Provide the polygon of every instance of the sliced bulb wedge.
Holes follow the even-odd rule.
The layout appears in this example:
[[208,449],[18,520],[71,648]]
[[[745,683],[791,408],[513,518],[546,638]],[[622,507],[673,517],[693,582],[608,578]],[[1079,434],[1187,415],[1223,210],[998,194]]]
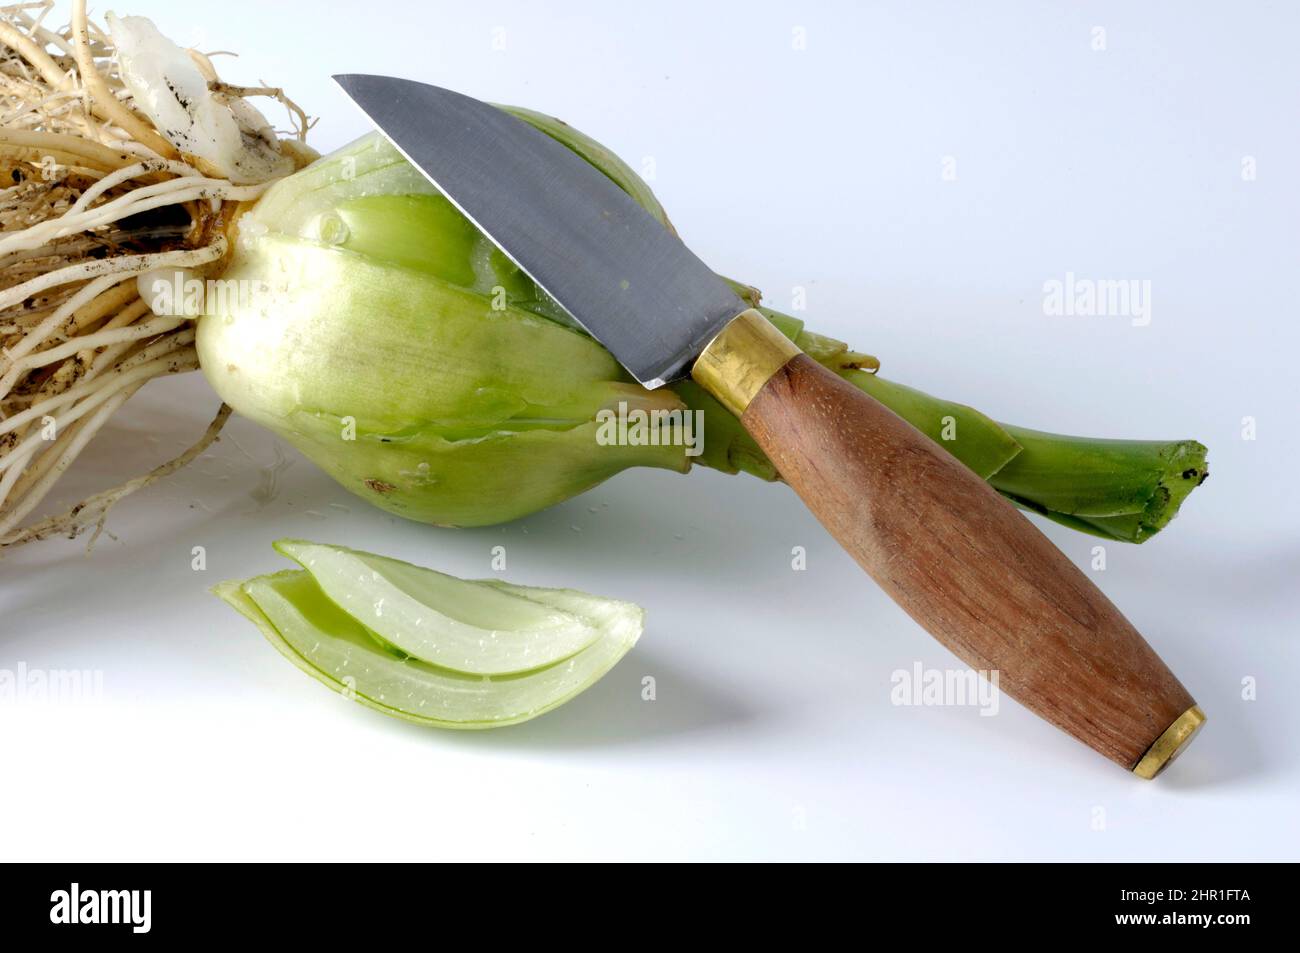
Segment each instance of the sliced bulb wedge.
[[326,596],[309,572],[290,570],[242,582],[227,582],[212,591],[259,626],[270,642],[297,666],[331,688],[373,709],[416,723],[445,728],[476,729],[499,727],[529,720],[573,698],[601,678],[633,647],[643,628],[643,611],[631,604],[611,601],[591,618],[601,628],[596,642],[565,660],[527,673],[491,677],[454,671],[403,656],[382,644],[370,631]]
[[[324,594],[363,625],[406,654],[436,666],[474,674],[503,675],[535,670],[570,657],[599,640],[600,629],[568,606],[526,597],[523,587],[485,586],[390,558],[325,544],[286,539],[275,542],[275,550],[298,563],[314,577]],[[607,601],[587,596],[596,603]]]

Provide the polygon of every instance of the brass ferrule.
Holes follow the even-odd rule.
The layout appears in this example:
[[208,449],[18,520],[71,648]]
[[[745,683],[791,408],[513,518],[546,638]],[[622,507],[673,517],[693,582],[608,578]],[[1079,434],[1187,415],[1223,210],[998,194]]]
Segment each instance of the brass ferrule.
[[798,347],[755,309],[747,309],[731,320],[708,344],[694,363],[691,372],[692,378],[736,416],[740,417],[753,399],[772,376],[792,358],[801,353]]
[[1133,773],[1144,779],[1153,779],[1171,763],[1187,746],[1205,723],[1206,717],[1199,706],[1193,705],[1169,726],[1151,746],[1133,769]]

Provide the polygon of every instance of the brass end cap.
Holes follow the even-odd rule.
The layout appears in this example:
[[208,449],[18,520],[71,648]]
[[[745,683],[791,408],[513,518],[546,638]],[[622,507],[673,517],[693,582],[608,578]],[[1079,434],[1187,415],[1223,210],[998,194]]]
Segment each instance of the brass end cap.
[[1169,726],[1151,746],[1139,761],[1133,771],[1138,777],[1149,780],[1154,778],[1164,770],[1188,745],[1200,730],[1206,720],[1206,716],[1199,706],[1193,705]]

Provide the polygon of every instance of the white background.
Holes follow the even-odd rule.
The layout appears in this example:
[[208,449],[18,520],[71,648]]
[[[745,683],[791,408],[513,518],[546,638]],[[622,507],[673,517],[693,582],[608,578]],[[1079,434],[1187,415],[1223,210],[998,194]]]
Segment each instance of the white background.
[[[804,286],[809,326],[881,357],[887,375],[1017,424],[1100,436],[1199,439],[1211,446],[1211,476],[1169,530],[1140,548],[1113,543],[1098,582],[1163,654],[1211,718],[1202,736],[1158,782],[1142,783],[1007,700],[993,719],[970,708],[898,708],[889,703],[891,671],[956,663],[861,574],[785,488],[713,473],[630,472],[571,502],[509,526],[452,532],[399,521],[364,505],[255,427],[237,420],[207,459],[118,507],[96,549],[60,540],[8,553],[0,564],[0,667],[101,669],[104,697],[72,706],[9,700],[0,705],[0,857],[36,859],[427,858],[1297,859],[1297,577],[1300,573],[1295,308],[1300,211],[1296,7],[1285,3],[400,3],[136,2],[115,10],[150,15],[178,42],[243,53],[220,64],[229,81],[283,84],[319,121],[312,142],[325,152],[365,131],[361,118],[327,80],[333,71],[391,72],[554,113],[598,137],[638,167],[652,156],[656,189],[686,240],[718,270],[756,283],[780,309]],[[204,592],[215,581],[283,568],[268,544],[282,535],[345,543],[469,576],[489,574],[489,548],[506,544],[512,581],[572,586],[642,602],[650,620],[639,646],[602,682],[563,709],[525,726],[473,735],[415,728],[346,703],[288,665],[248,624]],[[60,503],[151,466],[195,439],[218,403],[198,375],[150,386],[121,413],[62,488]],[[1066,275],[1151,280],[1152,322],[1044,315],[1042,283]],[[1097,541],[1047,524],[1043,529],[1083,567]],[[791,547],[807,547],[808,571],[791,571]],[[641,701],[642,676],[657,678],[658,701]],[[190,570],[193,546],[207,547],[207,572]],[[1258,440],[1241,439],[1242,417],[1257,418]],[[1256,157],[1258,179],[1242,180],[1244,156]],[[1241,699],[1245,677],[1258,680],[1258,700]],[[956,159],[956,182],[941,178],[945,156]]]

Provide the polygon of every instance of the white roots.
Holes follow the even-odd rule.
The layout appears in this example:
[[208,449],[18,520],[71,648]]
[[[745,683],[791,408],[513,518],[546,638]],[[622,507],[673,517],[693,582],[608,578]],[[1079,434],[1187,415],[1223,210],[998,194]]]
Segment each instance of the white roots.
[[[239,203],[255,200],[269,183],[262,176],[286,174],[312,157],[305,147],[279,140],[245,97],[274,97],[289,107],[300,143],[311,123],[278,89],[223,84],[207,55],[174,47],[145,21],[131,18],[132,70],[126,75],[111,36],[87,18],[85,0],[73,0],[71,24],[58,30],[45,25],[55,0],[0,6],[0,177],[0,319],[0,547],[102,524],[109,508],[123,496],[178,469],[213,442],[230,411],[224,406],[199,442],[175,460],[55,516],[22,526],[113,413],[150,379],[197,369],[192,319],[185,315],[155,315],[139,294],[137,278],[156,269],[218,270],[227,250],[227,232]],[[201,103],[183,135],[175,131],[174,85],[182,74],[187,85],[182,104]],[[171,117],[166,136],[154,118],[161,110]]]

